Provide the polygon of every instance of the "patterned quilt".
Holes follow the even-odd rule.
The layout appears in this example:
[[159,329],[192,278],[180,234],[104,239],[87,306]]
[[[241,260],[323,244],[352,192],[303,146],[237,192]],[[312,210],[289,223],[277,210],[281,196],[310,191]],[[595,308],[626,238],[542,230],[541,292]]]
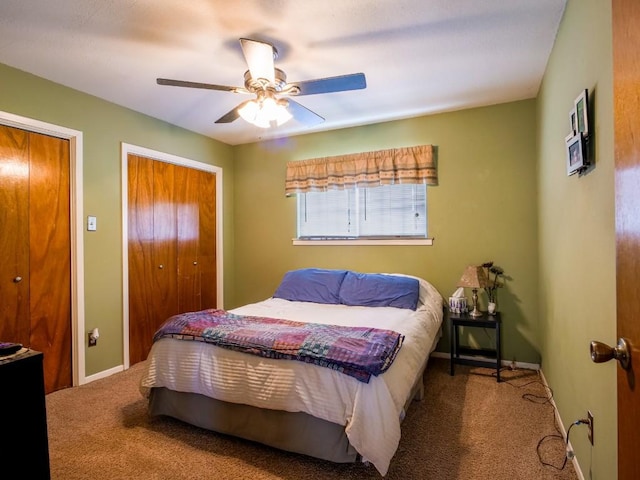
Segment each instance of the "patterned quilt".
[[353,327],[300,322],[282,319],[234,314],[224,310],[208,309],[202,311],[179,314],[168,319],[154,335],[154,342],[165,337],[210,343],[225,348],[269,358],[295,360],[330,368],[351,376],[364,383],[368,383],[372,375],[376,376],[384,372],[390,367],[402,345],[404,336],[394,331],[365,327]]

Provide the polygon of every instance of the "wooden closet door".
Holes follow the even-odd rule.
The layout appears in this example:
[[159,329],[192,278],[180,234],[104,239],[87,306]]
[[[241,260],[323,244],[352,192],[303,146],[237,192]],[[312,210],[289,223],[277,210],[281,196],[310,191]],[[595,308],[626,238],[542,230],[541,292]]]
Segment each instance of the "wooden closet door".
[[153,182],[154,188],[153,221],[153,240],[154,282],[155,290],[154,303],[155,309],[153,321],[156,329],[169,317],[179,312],[177,272],[178,268],[177,219],[177,206],[181,201],[177,192],[176,171],[180,168],[172,164],[155,161],[154,166]]
[[154,162],[149,159],[129,154],[128,159],[128,257],[129,311],[129,342],[130,364],[132,365],[146,359],[151,345],[151,340],[155,332],[154,311],[155,292],[154,279],[153,246],[154,233],[153,226],[154,217],[153,172]]
[[70,239],[70,213],[69,140],[30,133],[30,171],[29,222],[30,300],[31,332],[30,347],[44,353],[44,366],[45,389],[47,393],[72,386],[71,329],[71,262]]
[[198,261],[200,266],[201,298],[201,309],[212,308],[217,308],[217,267],[216,248],[217,244],[216,191],[216,179],[215,174],[204,171],[198,171],[199,181],[199,200],[198,205],[199,225]]
[[0,221],[0,253],[2,257],[0,264],[0,341],[17,342],[43,353],[45,386],[46,393],[72,386],[71,325],[71,286],[69,141],[8,127],[0,126]]
[[178,227],[178,288],[180,313],[217,307],[216,262],[216,205],[215,174],[200,170],[183,167],[176,171],[176,177],[180,186],[176,199],[178,211],[177,217]]
[[146,359],[151,348],[154,333],[166,319],[175,314],[215,307],[217,303],[216,290],[216,255],[215,175],[203,171],[129,154],[128,158],[129,292],[129,348],[130,366]]
[[135,155],[128,155],[128,239],[129,251],[128,255],[129,273],[129,356],[131,365],[146,359],[151,348],[153,336],[162,323],[170,316],[179,313],[177,273],[178,269],[177,228],[177,182],[182,179],[176,177],[176,166],[171,164]]
[[198,256],[200,237],[199,207],[200,187],[200,171],[184,167],[175,166],[176,188],[177,228],[178,270],[178,290],[179,312],[197,311],[201,309],[201,277],[200,273],[201,265]]
[[176,224],[177,208],[176,179],[175,165],[130,154],[127,163],[128,175],[129,279],[129,360],[131,365],[146,359],[152,344],[154,333],[167,318],[179,312],[177,270],[177,228]]
[[9,341],[29,345],[30,339],[29,290],[29,225],[28,221],[29,183],[28,132],[0,125],[0,255],[3,260],[0,263],[0,341]]

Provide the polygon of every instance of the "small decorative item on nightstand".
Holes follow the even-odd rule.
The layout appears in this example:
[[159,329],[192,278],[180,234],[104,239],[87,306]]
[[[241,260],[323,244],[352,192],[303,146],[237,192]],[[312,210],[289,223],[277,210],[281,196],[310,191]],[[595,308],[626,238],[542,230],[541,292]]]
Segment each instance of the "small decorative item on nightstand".
[[468,313],[467,300],[464,294],[464,288],[458,288],[449,298],[449,311],[452,313]]
[[453,297],[449,297],[449,311],[453,313],[466,313],[468,310],[467,303],[467,299],[464,297],[455,297],[451,296]]
[[504,275],[504,269],[496,265],[495,265],[493,261],[489,261],[482,264],[483,269],[485,269],[487,278],[487,284],[484,288],[488,298],[488,313],[493,316],[497,310],[497,290],[503,286],[500,280]]
[[478,299],[477,291],[481,288],[485,288],[488,284],[486,275],[482,266],[470,265],[466,267],[466,268],[457,286],[471,288],[473,293],[472,292],[473,310],[468,314],[472,317],[478,317],[483,314],[477,309]]

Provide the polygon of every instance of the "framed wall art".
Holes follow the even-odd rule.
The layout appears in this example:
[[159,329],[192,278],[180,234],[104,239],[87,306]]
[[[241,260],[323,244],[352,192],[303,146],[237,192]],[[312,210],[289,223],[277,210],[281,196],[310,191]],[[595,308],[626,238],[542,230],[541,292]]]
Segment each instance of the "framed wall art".
[[576,124],[575,133],[582,133],[584,138],[589,135],[588,124],[589,124],[588,117],[588,90],[584,89],[580,94],[574,101],[574,111],[570,115],[575,114],[575,126]]
[[588,162],[586,156],[584,136],[582,132],[578,132],[574,135],[566,138],[566,153],[567,175],[572,175],[581,171],[588,166]]

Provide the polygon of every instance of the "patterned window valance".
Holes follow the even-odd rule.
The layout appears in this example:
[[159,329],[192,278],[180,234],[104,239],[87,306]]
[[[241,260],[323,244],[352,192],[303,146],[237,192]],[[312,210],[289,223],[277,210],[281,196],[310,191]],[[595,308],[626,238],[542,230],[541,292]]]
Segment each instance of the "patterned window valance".
[[292,161],[287,163],[285,190],[287,196],[298,193],[336,189],[359,188],[401,183],[406,184],[426,183],[428,185],[437,185],[437,174],[432,145],[418,146],[368,152],[339,156],[319,158],[301,161]]

